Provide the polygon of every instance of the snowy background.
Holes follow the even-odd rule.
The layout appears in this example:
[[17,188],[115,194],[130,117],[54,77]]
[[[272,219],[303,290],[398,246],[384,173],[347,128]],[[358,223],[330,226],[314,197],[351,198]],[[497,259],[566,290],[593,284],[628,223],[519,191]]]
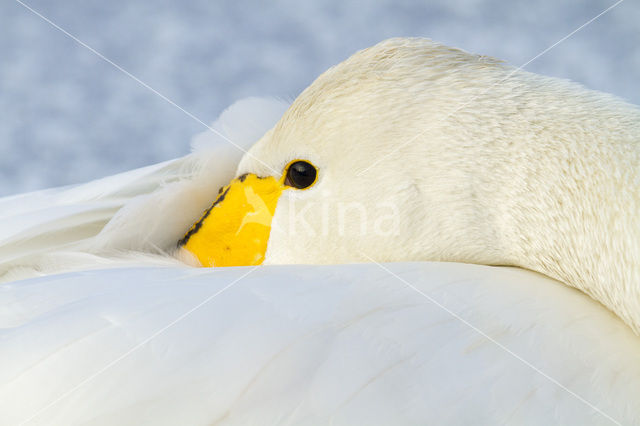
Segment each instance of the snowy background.
[[[377,1],[241,1],[189,0],[180,1],[26,0],[27,4],[205,122],[210,122],[234,100],[253,95],[295,98],[319,73],[358,50],[392,36],[425,36],[466,50],[501,58],[518,67],[616,2],[612,0],[570,1],[566,0],[522,1],[493,0]],[[60,32],[14,0],[0,1],[0,195],[84,181],[184,155],[189,151],[190,137],[204,129],[202,125]],[[640,105],[640,0],[627,0],[526,67],[530,71],[576,80],[591,88],[612,92]]]

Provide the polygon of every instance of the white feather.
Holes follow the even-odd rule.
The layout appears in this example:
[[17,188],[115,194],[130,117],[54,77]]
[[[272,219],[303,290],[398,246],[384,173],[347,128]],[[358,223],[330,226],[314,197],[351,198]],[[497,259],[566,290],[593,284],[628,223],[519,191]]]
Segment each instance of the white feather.
[[[91,424],[95,425],[326,424],[347,425],[360,424],[613,424],[607,415],[624,425],[640,423],[637,398],[640,393],[640,342],[626,325],[586,295],[530,271],[449,263],[408,263],[385,265],[397,275],[561,384],[557,385],[375,264],[332,266],[263,266],[245,276],[251,268],[194,269],[183,267],[113,268],[39,278],[2,285],[0,296],[0,401],[0,424]],[[601,411],[603,415],[568,391],[572,391]]]
[[[194,139],[195,152],[187,157],[82,185],[0,199],[0,274],[7,283],[0,286],[0,424],[346,424],[640,424],[640,340],[618,317],[584,294],[534,272],[511,268],[431,262],[329,266],[263,266],[253,271],[248,268],[194,269],[167,255],[184,232],[234,174],[241,152],[210,131]],[[292,150],[281,138],[277,149],[261,152],[266,142],[256,145],[260,158],[278,168],[293,156],[318,154],[311,141],[341,136],[332,142],[344,149],[335,164],[365,166],[385,152],[356,149],[348,143],[371,132],[371,122],[355,120],[339,108],[330,115],[313,116],[334,126],[328,134],[308,126]],[[245,148],[259,138],[286,108],[285,103],[252,99],[229,109],[213,127]],[[300,261],[313,240],[279,247],[284,252],[273,254],[276,240],[269,242],[272,257]],[[352,189],[374,198],[391,174],[380,168],[382,175],[364,176],[371,184]],[[458,230],[438,244],[457,242],[461,253],[477,251],[471,236]],[[350,247],[373,249],[379,246],[337,239],[338,247],[325,246],[324,261]],[[406,224],[414,236],[427,229],[409,221],[425,212],[408,203]],[[412,199],[421,190],[401,180],[394,186],[401,200]],[[419,253],[401,239],[390,241],[381,250],[404,245],[405,251],[396,255],[411,258]],[[411,132],[414,121],[405,126],[391,121],[381,124],[391,132]],[[285,121],[284,132],[295,136],[302,121]],[[450,184],[433,188],[433,194],[452,194],[457,190]],[[239,171],[263,169],[246,156]],[[369,117],[368,104],[356,98],[351,105]],[[400,149],[399,165],[418,160]],[[373,103],[383,112],[390,107]],[[270,130],[264,141],[278,134]],[[444,49],[454,57],[461,52]],[[317,165],[329,166],[322,157]]]
[[104,258],[99,264],[115,259],[120,262],[128,256],[142,256],[146,253],[171,253],[179,239],[209,205],[220,187],[227,183],[233,176],[238,162],[246,150],[266,131],[272,126],[289,104],[279,100],[254,98],[246,98],[229,107],[211,127],[218,133],[208,130],[196,136],[193,141],[193,153],[182,158],[116,175],[81,185],[26,194],[0,199],[0,245],[0,282],[42,274],[85,268],[94,265],[96,255]]

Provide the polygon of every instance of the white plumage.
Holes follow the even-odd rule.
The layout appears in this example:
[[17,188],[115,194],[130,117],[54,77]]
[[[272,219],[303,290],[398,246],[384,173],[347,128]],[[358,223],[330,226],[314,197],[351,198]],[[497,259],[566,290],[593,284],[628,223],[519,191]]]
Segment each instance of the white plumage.
[[[211,202],[211,196],[234,175],[241,152],[208,133],[195,139],[195,152],[188,157],[73,187],[0,199],[0,275],[5,283],[0,286],[0,424],[471,424],[640,424],[640,340],[619,318],[585,294],[536,273],[515,268],[429,262],[317,266],[302,265],[201,269],[190,268],[167,255],[186,229]],[[213,126],[235,142],[247,148],[274,124],[286,107],[286,103],[255,99],[239,103],[221,116]]]
[[[546,378],[378,266],[366,264],[335,266],[263,266],[245,276],[251,268],[197,269],[182,267],[128,267],[79,272],[5,284],[2,288],[0,375],[0,424],[70,424],[344,424],[613,424],[608,418]],[[447,263],[386,264],[390,270],[623,425],[640,423],[637,401],[640,390],[640,342],[627,326],[587,296],[535,273],[514,269]]]

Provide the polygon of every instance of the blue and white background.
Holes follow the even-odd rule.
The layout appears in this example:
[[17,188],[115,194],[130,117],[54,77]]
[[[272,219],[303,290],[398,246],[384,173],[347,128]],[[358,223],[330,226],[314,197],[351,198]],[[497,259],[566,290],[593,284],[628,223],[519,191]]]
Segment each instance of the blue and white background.
[[[292,99],[320,73],[360,49],[392,36],[425,36],[469,51],[495,56],[519,67],[615,3],[611,0],[444,0],[422,1],[396,0],[357,1],[347,0],[311,1],[116,0],[25,0],[25,3],[203,121],[209,123],[234,100],[253,95]],[[204,129],[202,125],[43,20],[14,0],[0,1],[0,196],[53,186],[76,183],[188,154],[190,138]],[[525,67],[529,71],[575,80],[591,88],[613,93],[639,105],[640,99],[640,0],[626,0]]]

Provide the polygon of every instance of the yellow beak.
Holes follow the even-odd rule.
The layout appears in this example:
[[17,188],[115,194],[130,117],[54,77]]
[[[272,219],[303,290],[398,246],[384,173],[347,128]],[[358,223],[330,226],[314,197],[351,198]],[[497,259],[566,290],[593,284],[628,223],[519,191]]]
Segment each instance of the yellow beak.
[[261,264],[264,260],[270,233],[272,220],[278,200],[285,187],[282,180],[278,181],[273,177],[261,178],[253,174],[247,174],[233,180],[230,184],[223,188],[212,205],[204,214],[199,221],[195,223],[178,244],[183,249],[191,253],[204,267],[219,266],[240,266]]

